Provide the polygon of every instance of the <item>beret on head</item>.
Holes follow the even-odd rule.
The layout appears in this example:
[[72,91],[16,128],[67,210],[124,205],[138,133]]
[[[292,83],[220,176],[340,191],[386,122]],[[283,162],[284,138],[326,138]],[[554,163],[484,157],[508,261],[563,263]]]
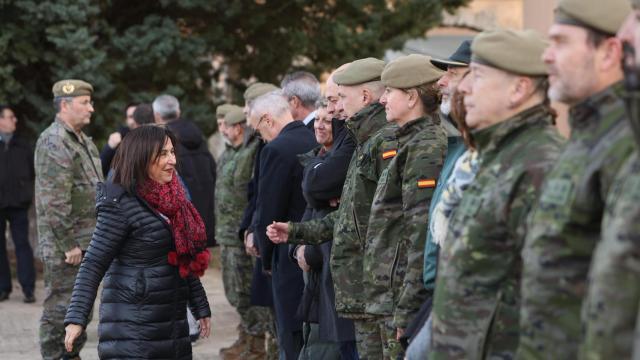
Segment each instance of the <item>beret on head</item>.
[[53,86],[52,91],[54,98],[61,97],[71,97],[84,96],[86,95],[91,96],[93,92],[93,88],[91,84],[81,80],[71,79],[67,79],[56,82]]
[[235,105],[231,105],[232,108],[228,111],[226,115],[225,114],[224,123],[227,125],[233,125],[245,122],[246,118],[244,112],[243,113],[243,108]]
[[[615,35],[632,9],[628,0],[559,0],[557,8],[555,10],[555,22],[561,24],[579,26],[596,30],[609,35]],[[633,1],[637,4],[639,2]]]
[[216,118],[223,118],[229,111],[233,109],[235,105],[229,104],[225,104],[218,106],[216,109]]
[[403,89],[415,87],[424,84],[436,81],[445,73],[434,66],[431,62],[431,58],[428,56],[416,54],[400,57],[388,63],[383,70],[381,77],[382,82],[385,86]]
[[268,93],[280,89],[275,85],[268,83],[264,83],[258,82],[249,86],[244,93],[245,102],[254,101],[256,98]]
[[385,62],[382,60],[374,58],[364,58],[352,62],[342,69],[338,70],[334,73],[332,78],[335,83],[339,85],[352,86],[358,85],[369,82],[381,80],[379,79],[385,66]]
[[547,75],[547,69],[542,59],[542,55],[547,45],[542,35],[532,30],[515,31],[513,30],[485,31],[476,36],[472,44],[472,62],[474,62],[486,65],[519,75],[532,76],[543,76]]

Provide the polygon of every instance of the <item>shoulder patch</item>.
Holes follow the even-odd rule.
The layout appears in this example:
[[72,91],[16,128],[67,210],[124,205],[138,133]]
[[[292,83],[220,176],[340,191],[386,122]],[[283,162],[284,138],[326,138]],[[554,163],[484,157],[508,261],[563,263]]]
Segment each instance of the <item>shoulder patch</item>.
[[391,149],[393,150],[388,150],[383,152],[382,154],[382,158],[385,160],[389,159],[390,158],[395,157],[397,154],[397,150],[395,149]]
[[419,179],[417,182],[417,187],[420,188],[435,188],[436,184],[436,180],[434,179]]

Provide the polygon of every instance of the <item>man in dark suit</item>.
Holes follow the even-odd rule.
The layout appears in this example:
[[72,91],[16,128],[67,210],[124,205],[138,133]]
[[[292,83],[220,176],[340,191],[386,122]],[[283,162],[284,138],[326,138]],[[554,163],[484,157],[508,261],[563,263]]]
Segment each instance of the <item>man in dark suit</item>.
[[272,274],[272,288],[278,340],[280,352],[280,359],[292,360],[297,359],[302,345],[302,322],[295,318],[295,312],[300,302],[304,285],[301,270],[288,259],[288,245],[274,245],[266,236],[266,227],[273,222],[299,221],[303,215],[306,205],[301,189],[302,173],[303,169],[296,155],[308,152],[317,145],[313,133],[309,131],[301,121],[294,121],[290,111],[287,97],[280,92],[271,92],[256,99],[251,105],[249,113],[249,125],[258,131],[267,144],[260,153],[260,166],[256,206],[255,237],[264,271]]
[[307,128],[313,133],[314,131],[314,120],[316,116],[316,104],[321,98],[321,90],[320,85],[316,77],[311,73],[304,71],[297,71],[286,74],[281,83],[282,91],[288,102],[291,114],[294,120],[302,121]]

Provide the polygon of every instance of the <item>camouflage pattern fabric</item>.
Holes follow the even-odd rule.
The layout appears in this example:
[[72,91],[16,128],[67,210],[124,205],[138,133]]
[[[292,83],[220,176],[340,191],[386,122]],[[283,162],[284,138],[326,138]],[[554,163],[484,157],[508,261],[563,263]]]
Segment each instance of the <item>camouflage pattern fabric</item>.
[[[40,320],[39,337],[41,356],[46,360],[57,360],[64,356],[71,358],[77,357],[87,340],[87,335],[84,331],[74,344],[72,353],[67,353],[64,347],[65,329],[63,324],[73,288],[78,267],[67,264],[62,260],[51,260],[44,262],[45,298],[43,304],[44,309],[43,314]],[[91,312],[87,321],[90,322],[92,318]]]
[[378,182],[374,197],[369,221],[364,258],[364,284],[366,304],[366,313],[394,318],[395,328],[406,328],[412,317],[420,308],[427,296],[427,292],[423,285],[423,259],[430,202],[446,155],[447,147],[447,136],[438,115],[413,120],[395,131],[398,144],[397,153],[383,171]]
[[333,239],[333,244],[330,263],[334,286],[337,312],[340,317],[351,318],[363,318],[365,308],[363,282],[363,257],[371,205],[379,177],[393,156],[383,158],[384,151],[395,151],[397,146],[394,134],[396,126],[387,123],[384,108],[381,104],[375,103],[366,107],[346,121],[346,125],[357,144],[347,172],[346,179],[341,198],[339,209],[323,218],[303,223],[290,224],[289,243],[315,245]]
[[239,313],[241,320],[241,325],[248,334],[255,336],[262,336],[269,330],[271,318],[268,307],[252,306],[250,302],[251,288],[251,282],[253,274],[254,262],[251,256],[246,253],[244,248],[233,246],[229,246],[221,245],[222,280],[226,296],[229,302]]
[[545,176],[560,153],[563,142],[552,123],[552,119],[544,106],[539,105],[528,109],[505,121],[475,132],[473,136],[477,144],[479,166],[474,182],[466,189],[459,205],[449,223],[449,231],[440,253],[440,261],[434,297],[432,344],[429,359],[472,359],[491,358],[510,359],[514,357],[518,344],[519,329],[520,279],[522,264],[520,253],[525,237],[527,216],[540,190]]
[[[82,133],[77,134],[58,118],[40,135],[36,145],[35,156],[35,170],[36,176],[35,195],[39,249],[44,265],[45,289],[46,294],[43,305],[43,313],[40,323],[40,338],[41,352],[44,359],[59,359],[64,353],[64,320],[77,272],[80,267],[64,264],[64,253],[78,246],[83,250],[87,248],[96,223],[95,210],[96,184],[103,180],[98,150],[89,137]],[[87,335],[83,335],[74,351],[80,351]]]
[[244,210],[248,202],[247,195],[247,188],[251,179],[259,140],[252,136],[247,143],[235,148],[231,146],[227,146],[218,165],[218,176],[216,180],[215,203],[216,229],[216,240],[221,245],[229,246],[244,247],[242,240],[238,238],[238,233]]
[[[583,305],[583,320],[586,330],[584,345],[581,351],[581,357],[587,359],[619,359],[632,358],[634,350],[634,336],[639,340],[640,292],[640,218],[640,155],[637,148],[620,170],[611,188],[610,194],[606,201],[602,226],[602,238],[594,253],[590,269],[588,293]],[[627,95],[628,116],[637,124],[640,119],[640,93],[631,93]],[[640,347],[636,346],[634,359],[640,358]]]
[[633,149],[633,140],[626,117],[622,96],[624,91],[622,83],[618,83],[586,99],[570,109],[570,123],[572,131],[568,144],[545,181],[544,188],[531,214],[523,255],[524,265],[523,272],[520,347],[518,351],[519,358],[575,358],[583,338],[580,319],[582,300],[586,296],[587,276],[593,252],[601,236],[601,223],[606,200],[618,171]]

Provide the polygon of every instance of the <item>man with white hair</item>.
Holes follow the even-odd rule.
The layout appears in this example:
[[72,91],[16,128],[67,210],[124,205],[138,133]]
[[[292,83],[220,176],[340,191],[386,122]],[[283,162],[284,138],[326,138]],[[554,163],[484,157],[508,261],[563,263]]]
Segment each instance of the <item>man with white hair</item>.
[[191,121],[181,118],[181,111],[178,99],[171,95],[164,94],[157,97],[152,104],[155,120],[159,124],[165,124],[176,135],[178,142],[176,149],[178,172],[186,185],[191,195],[193,203],[204,221],[207,235],[207,245],[212,247],[215,243],[214,192],[216,177],[216,164],[207,146],[206,141],[200,129]]
[[266,236],[266,227],[273,222],[299,221],[304,213],[306,202],[302,194],[301,185],[303,168],[296,155],[309,152],[317,145],[313,133],[309,131],[301,121],[295,121],[292,116],[287,99],[280,91],[274,91],[257,98],[251,105],[249,113],[249,125],[258,132],[267,143],[260,153],[260,164],[256,205],[254,235],[262,261],[263,271],[272,274],[272,290],[277,329],[277,335],[281,359],[297,359],[302,345],[302,324],[300,320],[295,319],[295,310],[300,303],[303,287],[302,271],[288,259],[288,245],[273,245]]
[[310,130],[314,131],[314,120],[316,116],[316,104],[321,97],[321,92],[320,85],[316,77],[311,73],[304,71],[296,71],[286,74],[281,83],[282,92],[287,98],[293,119],[302,121]]

